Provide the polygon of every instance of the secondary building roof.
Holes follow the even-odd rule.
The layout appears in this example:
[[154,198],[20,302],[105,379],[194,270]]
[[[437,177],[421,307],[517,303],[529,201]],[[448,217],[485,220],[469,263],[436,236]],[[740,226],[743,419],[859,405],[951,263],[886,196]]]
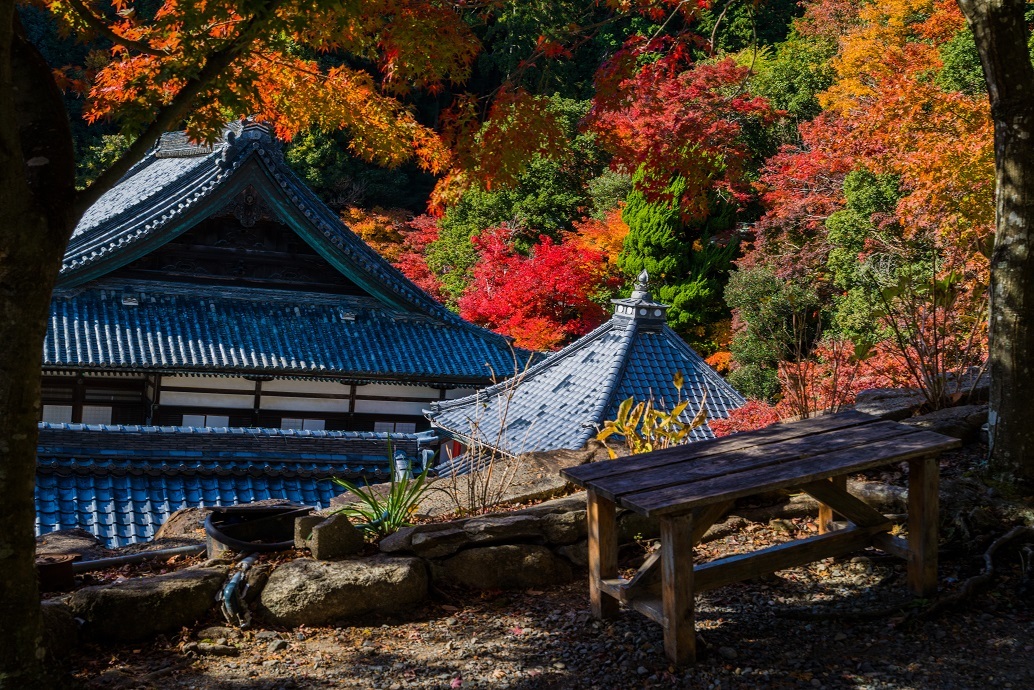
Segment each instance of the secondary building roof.
[[[615,419],[620,402],[630,397],[637,401],[651,400],[669,409],[681,399],[690,401],[683,420],[688,422],[696,413],[705,395],[708,418],[723,418],[746,401],[665,323],[667,306],[653,301],[648,290],[648,276],[643,272],[630,299],[614,300],[615,311],[610,321],[517,376],[466,398],[433,404],[427,414],[433,425],[467,444],[483,444],[515,456],[525,452],[581,448],[606,420]],[[714,438],[707,424],[690,432],[692,441]],[[673,382],[677,372],[684,376],[684,385],[680,395]]]
[[[165,134],[153,150],[83,216],[68,246],[54,297],[44,354],[46,367],[204,372],[334,375],[485,384],[495,372],[513,371],[514,354],[506,338],[468,323],[432,299],[357,237],[286,165],[278,143],[264,126],[240,121],[229,125],[221,139],[211,146],[192,145],[183,133]],[[247,280],[189,280],[190,268],[179,270],[177,280],[134,280],[124,272],[215,214],[227,215],[228,208],[246,230],[260,211],[296,233],[307,247],[302,262],[319,262],[348,287],[346,295],[269,288]],[[236,244],[242,262],[261,253]],[[521,361],[530,353],[517,351]]]
[[387,433],[234,428],[155,427],[56,424],[40,423],[36,491],[36,535],[75,527],[86,529],[113,547],[149,540],[172,512],[184,507],[225,506],[267,499],[283,499],[324,509],[342,489],[329,480],[334,477],[378,483],[389,479],[389,442],[393,451],[403,451],[413,461],[418,463],[420,446],[435,439],[427,435]]

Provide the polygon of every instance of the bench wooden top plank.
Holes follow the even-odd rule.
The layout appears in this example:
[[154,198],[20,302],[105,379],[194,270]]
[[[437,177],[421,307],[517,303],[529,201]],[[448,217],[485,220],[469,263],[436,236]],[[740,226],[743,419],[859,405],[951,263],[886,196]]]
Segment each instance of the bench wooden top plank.
[[780,423],[755,431],[735,434],[718,439],[708,440],[656,451],[648,454],[624,457],[614,460],[571,467],[560,471],[563,477],[580,485],[612,475],[625,473],[700,457],[705,457],[827,432],[880,422],[880,418],[853,411],[788,423]]
[[618,501],[624,506],[649,517],[682,513],[697,507],[720,501],[729,500],[767,491],[796,486],[847,473],[865,470],[894,462],[932,455],[961,446],[960,440],[927,431],[920,431],[915,433],[838,451],[742,472],[736,472],[698,481],[691,481],[660,489],[624,495]]
[[[700,457],[639,470],[626,471],[591,481],[591,486],[603,497],[614,501],[626,494],[646,491],[727,474],[757,469],[780,463],[835,451],[841,451],[887,439],[918,433],[917,429],[894,422],[881,421],[876,423],[836,430],[812,436],[793,438],[774,444],[750,447],[716,456]],[[625,464],[621,458],[615,464]]]

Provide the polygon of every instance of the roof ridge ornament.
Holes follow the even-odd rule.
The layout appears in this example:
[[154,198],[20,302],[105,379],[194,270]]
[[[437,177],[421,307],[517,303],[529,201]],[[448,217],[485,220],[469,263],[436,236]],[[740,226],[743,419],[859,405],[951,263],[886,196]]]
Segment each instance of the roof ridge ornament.
[[649,289],[649,275],[647,269],[644,268],[637,277],[631,297],[631,299],[642,299],[651,300],[652,298]]
[[650,291],[648,271],[644,268],[636,278],[631,295],[627,298],[610,300],[615,305],[614,318],[620,317],[658,324],[666,323],[667,305],[654,301]]

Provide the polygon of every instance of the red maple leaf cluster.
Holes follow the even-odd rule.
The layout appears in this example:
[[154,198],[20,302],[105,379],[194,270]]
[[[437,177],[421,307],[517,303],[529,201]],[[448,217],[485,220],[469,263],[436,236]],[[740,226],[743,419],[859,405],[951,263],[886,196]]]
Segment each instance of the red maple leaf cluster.
[[486,232],[473,240],[481,258],[475,270],[471,287],[459,301],[460,313],[464,318],[514,338],[517,346],[538,350],[555,349],[592,330],[607,318],[608,311],[592,297],[616,289],[616,281],[608,267],[607,257],[602,253],[569,241],[557,242],[544,235],[526,256],[511,245],[507,226],[502,226]]

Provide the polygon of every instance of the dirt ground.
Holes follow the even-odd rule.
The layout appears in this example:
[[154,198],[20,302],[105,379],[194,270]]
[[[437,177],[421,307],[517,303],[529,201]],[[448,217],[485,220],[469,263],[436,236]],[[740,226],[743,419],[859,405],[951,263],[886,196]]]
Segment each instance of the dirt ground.
[[[692,667],[673,668],[663,655],[661,629],[632,610],[623,609],[615,621],[597,622],[589,616],[585,577],[544,591],[495,592],[435,591],[429,601],[402,618],[361,621],[336,627],[283,630],[257,627],[243,632],[227,628],[217,614],[179,635],[133,646],[85,645],[70,662],[76,685],[84,688],[285,689],[308,688],[493,688],[517,690],[545,688],[1034,688],[1034,587],[1015,547],[1000,550],[995,585],[962,606],[925,620],[919,615],[931,602],[914,600],[906,590],[904,564],[873,549],[783,572],[765,580],[728,586],[698,596],[697,623],[703,658]],[[942,594],[950,594],[983,568],[982,550],[1009,525],[993,520],[993,508],[969,516],[945,515],[940,572]],[[738,532],[704,546],[697,556],[708,559],[815,532],[813,520],[796,519],[748,524]],[[944,457],[941,470],[947,479],[965,477],[982,451],[977,446]],[[204,640],[234,647],[236,656],[198,656],[183,651]],[[631,568],[649,542],[624,550]],[[901,482],[893,473],[882,479]]]

